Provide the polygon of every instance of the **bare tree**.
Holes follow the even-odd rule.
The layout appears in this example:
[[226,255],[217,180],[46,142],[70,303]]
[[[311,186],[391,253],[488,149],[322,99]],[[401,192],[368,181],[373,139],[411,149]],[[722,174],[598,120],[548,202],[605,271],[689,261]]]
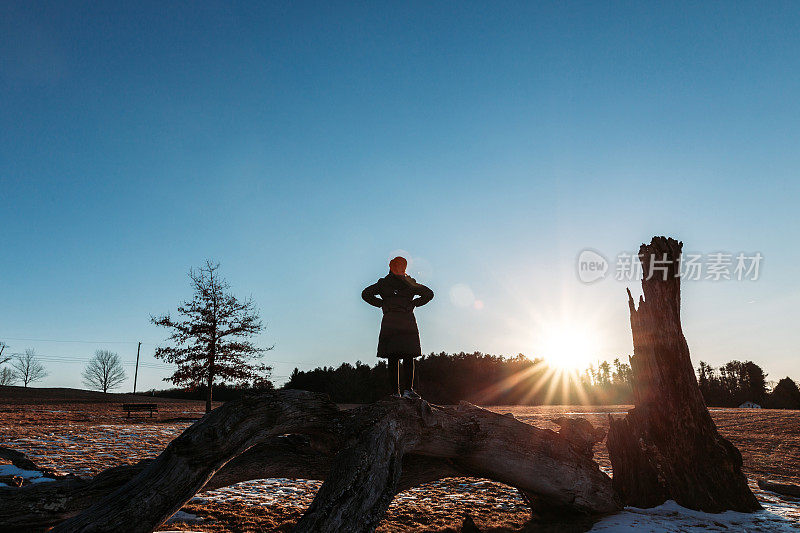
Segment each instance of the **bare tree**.
[[94,356],[89,362],[85,368],[82,375],[84,384],[91,389],[101,390],[106,393],[110,390],[118,387],[126,378],[121,361],[116,353],[106,350],[97,350]]
[[43,366],[37,358],[34,349],[26,349],[24,354],[18,354],[13,359],[11,363],[14,378],[19,381],[22,381],[24,387],[31,383],[40,381],[48,375]]
[[[6,386],[11,385],[16,382],[13,372],[11,369],[5,367],[0,370],[0,386]],[[0,341],[0,365],[4,364],[11,360],[11,355],[3,355],[3,353],[8,346],[5,342]]]
[[16,377],[15,379],[14,373],[10,368],[4,367],[0,371],[0,386],[4,386],[13,385],[16,381]]
[[174,320],[168,314],[158,317],[151,316],[152,323],[173,330],[168,339],[176,346],[160,347],[156,350],[155,357],[177,364],[178,368],[171,377],[164,379],[178,385],[206,385],[206,412],[211,412],[212,390],[215,380],[230,381],[241,384],[251,381],[263,380],[272,368],[254,361],[269,349],[258,348],[247,339],[261,332],[263,326],[252,298],[240,301],[229,292],[229,284],[217,274],[219,264],[206,261],[206,265],[198,270],[190,270],[189,275],[194,292],[193,299],[178,306],[178,312],[183,318]]
[[11,360],[11,356],[7,355],[3,357],[3,353],[6,348],[8,348],[7,344],[1,341],[0,342],[0,365],[1,365]]

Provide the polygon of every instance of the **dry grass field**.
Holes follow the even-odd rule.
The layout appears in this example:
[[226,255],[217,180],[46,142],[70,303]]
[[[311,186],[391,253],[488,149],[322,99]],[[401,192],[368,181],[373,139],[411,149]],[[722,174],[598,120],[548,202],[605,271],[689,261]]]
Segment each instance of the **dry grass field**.
[[[66,389],[27,389],[1,387],[0,392],[0,445],[26,453],[41,467],[88,476],[112,466],[157,455],[167,443],[203,414],[203,402],[163,399],[143,396],[111,395]],[[468,513],[480,527],[510,530],[521,527],[529,518],[528,508],[512,487],[479,479],[453,478],[430,484],[402,493],[395,499],[379,531],[457,531]],[[198,494],[163,530],[222,531],[288,531],[313,498],[320,482],[301,480],[267,480],[243,483],[232,487]],[[746,474],[752,480],[762,477],[800,484],[800,411],[712,409],[711,413],[718,427],[743,453]],[[494,406],[490,409],[503,413],[511,412],[520,420],[540,427],[557,429],[551,420],[560,416],[585,417],[595,425],[608,428],[608,416],[622,416],[628,406]],[[120,406],[125,402],[155,402],[160,412],[152,418],[140,413],[127,420]],[[781,516],[800,521],[800,503],[780,500],[758,490],[759,499],[781,506]],[[596,457],[602,468],[610,473],[607,451],[603,443],[596,449]]]

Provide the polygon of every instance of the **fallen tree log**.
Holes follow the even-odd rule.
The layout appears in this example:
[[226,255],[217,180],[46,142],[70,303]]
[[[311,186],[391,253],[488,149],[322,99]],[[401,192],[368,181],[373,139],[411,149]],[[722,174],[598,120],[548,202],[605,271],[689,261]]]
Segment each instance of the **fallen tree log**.
[[759,488],[776,493],[783,496],[788,496],[796,498],[800,498],[800,485],[770,481],[762,478],[757,480]]
[[43,529],[66,517],[53,531],[152,531],[202,488],[211,489],[246,480],[270,477],[293,477],[326,480],[314,501],[298,525],[299,531],[373,531],[395,493],[442,477],[463,476],[487,477],[516,487],[539,502],[581,513],[608,513],[620,507],[610,482],[574,436],[571,441],[554,432],[537,428],[465,403],[455,409],[432,406],[421,400],[395,399],[341,412],[322,395],[298,391],[279,391],[224,404],[176,438],[158,458],[108,470],[90,480],[72,479],[16,489],[0,489],[0,527],[9,530],[23,523],[28,530]]
[[654,237],[649,245],[642,245],[639,252],[644,278],[642,282],[643,294],[637,307],[628,291],[634,355],[630,358],[635,406],[622,420],[610,419],[608,447],[614,475],[613,485],[626,504],[641,507],[652,507],[671,499],[688,508],[710,512],[720,512],[724,510],[753,511],[761,508],[748,486],[742,470],[742,455],[730,442],[719,434],[698,387],[680,320],[680,263],[682,244],[672,238]]
[[[154,459],[145,459],[135,464],[112,467],[92,478],[65,476],[53,482],[33,484],[17,489],[0,489],[0,531],[44,531],[84,510],[124,485],[151,463]],[[293,434],[270,438],[265,442],[250,449],[223,466],[206,484],[202,490],[212,490],[255,479],[278,478],[324,480],[330,468],[334,454],[322,453],[313,446],[305,435]],[[444,478],[468,475],[455,469],[448,461],[410,454],[405,457],[398,492]]]
[[[72,476],[63,477],[53,482],[33,484],[14,490],[0,489],[0,531],[43,531],[77,514],[126,484],[155,460],[145,459],[135,464],[112,467],[89,479]],[[330,455],[320,453],[311,446],[308,438],[301,435],[269,437],[265,442],[251,448],[222,467],[204,486],[205,491],[226,486],[243,481],[273,477],[323,479],[330,465]]]
[[[112,467],[91,478],[64,476],[53,482],[33,484],[17,489],[0,489],[0,532],[44,531],[67,519],[76,515],[124,485],[151,463],[154,459],[145,459],[135,464]],[[202,490],[212,490],[255,479],[278,478],[324,480],[330,468],[334,454],[323,453],[314,447],[306,435],[293,434],[271,438],[240,455],[221,468],[206,484]],[[403,461],[403,470],[398,488],[398,492],[426,483],[449,477],[466,475],[444,460],[408,454]]]
[[[561,435],[531,426],[515,419],[484,410],[463,401],[456,410],[432,406],[424,402],[381,402],[381,420],[359,438],[358,442],[339,453],[329,475],[308,510],[297,525],[297,531],[373,531],[396,492],[402,455],[409,452],[432,457],[449,458],[457,469],[469,475],[488,478],[514,486],[539,502],[575,513],[607,513],[619,509],[618,500],[597,464]],[[375,406],[361,408],[375,414]]]
[[41,471],[37,465],[22,453],[15,450],[0,446],[0,459],[4,459],[10,461],[15,466],[21,469],[28,470],[37,470]]

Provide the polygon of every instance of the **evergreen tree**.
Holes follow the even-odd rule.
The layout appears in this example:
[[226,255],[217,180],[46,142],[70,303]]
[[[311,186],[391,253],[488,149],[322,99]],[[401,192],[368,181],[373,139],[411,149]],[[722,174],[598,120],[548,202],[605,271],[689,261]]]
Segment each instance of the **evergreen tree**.
[[786,377],[780,380],[769,396],[767,405],[772,408],[795,409],[800,409],[800,391],[796,383],[788,377]]
[[251,381],[263,383],[271,368],[257,361],[268,349],[258,348],[248,339],[262,331],[263,326],[252,298],[241,301],[229,292],[229,284],[218,275],[219,264],[207,261],[205,266],[197,270],[190,270],[189,275],[194,293],[193,299],[178,306],[179,319],[173,319],[169,314],[151,318],[152,323],[173,330],[168,338],[174,346],[159,347],[154,356],[179,366],[173,375],[165,380],[177,385],[197,386],[203,384],[207,387],[206,402],[206,413],[211,411],[213,384],[218,380],[242,384]]

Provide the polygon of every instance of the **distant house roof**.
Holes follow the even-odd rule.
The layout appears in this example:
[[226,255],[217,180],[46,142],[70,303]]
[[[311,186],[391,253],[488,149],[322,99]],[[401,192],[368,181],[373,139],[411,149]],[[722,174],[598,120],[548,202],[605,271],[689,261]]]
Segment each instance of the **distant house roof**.
[[740,405],[739,408],[744,408],[759,409],[763,408],[760,405],[754,402],[750,401],[746,401]]

